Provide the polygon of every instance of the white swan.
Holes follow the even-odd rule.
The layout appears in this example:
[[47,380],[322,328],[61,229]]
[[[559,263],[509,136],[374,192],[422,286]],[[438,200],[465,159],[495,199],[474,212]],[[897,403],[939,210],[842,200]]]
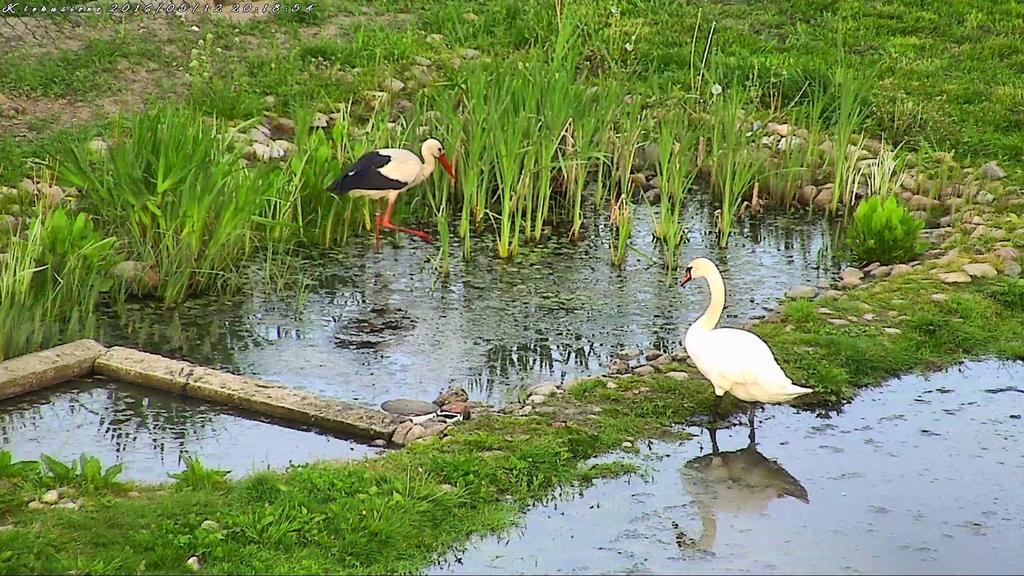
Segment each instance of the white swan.
[[[715,328],[721,316],[725,301],[725,285],[719,270],[713,262],[705,258],[697,258],[687,265],[681,285],[685,285],[695,278],[706,278],[711,293],[710,304],[702,316],[687,330],[684,343],[687,353],[700,372],[712,383],[716,397],[714,408],[716,420],[722,399],[726,392],[747,403],[781,403],[814,391],[793,384],[778,364],[771,350],[761,338],[749,331],[727,328]],[[754,404],[749,409],[750,441],[754,442]]]

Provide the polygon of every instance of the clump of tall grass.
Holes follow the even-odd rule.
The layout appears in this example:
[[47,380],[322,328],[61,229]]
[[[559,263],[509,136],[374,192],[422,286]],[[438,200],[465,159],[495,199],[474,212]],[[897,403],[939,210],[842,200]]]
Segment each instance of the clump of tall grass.
[[217,122],[204,120],[197,112],[187,109],[161,106],[136,116],[129,122],[118,119],[108,153],[96,158],[87,154],[83,141],[73,141],[66,147],[66,160],[58,167],[62,180],[82,190],[81,206],[96,216],[100,224],[123,240],[130,258],[154,265],[162,276],[158,294],[169,306],[180,302],[191,294],[225,290],[234,286],[235,272],[254,247],[258,218],[268,193],[262,180],[243,168],[243,150],[218,134]]
[[752,148],[743,130],[744,117],[741,100],[733,93],[716,100],[713,110],[713,122],[710,154],[712,163],[711,176],[713,187],[719,197],[721,206],[718,213],[718,226],[721,246],[726,247],[738,212],[755,182],[762,165],[761,159]]
[[[837,101],[835,105],[835,137],[832,150],[834,189],[831,210],[835,213],[841,198],[850,207],[857,183],[857,163],[862,149],[861,144],[863,135],[860,131],[869,113],[868,109],[862,102],[864,92],[869,88],[862,75],[843,65],[839,65],[832,72],[833,89],[837,92]],[[860,136],[856,144],[851,143],[855,134]]]
[[695,165],[696,133],[690,129],[688,116],[674,116],[661,122],[658,133],[658,148],[659,154],[658,173],[661,197],[653,233],[663,244],[666,269],[670,274],[678,262],[678,250],[685,238],[685,231],[682,226],[681,221],[685,198],[696,174]]
[[46,213],[41,211],[36,214],[25,234],[8,238],[0,256],[0,360],[82,336],[92,335],[96,325],[95,308],[103,294],[111,290],[115,284],[109,272],[118,259],[114,251],[116,239],[103,234],[86,214],[71,215],[62,206]]
[[611,257],[613,265],[620,268],[624,265],[629,251],[633,225],[633,203],[628,192],[619,195],[613,206],[612,215],[612,222],[615,233],[611,245]]

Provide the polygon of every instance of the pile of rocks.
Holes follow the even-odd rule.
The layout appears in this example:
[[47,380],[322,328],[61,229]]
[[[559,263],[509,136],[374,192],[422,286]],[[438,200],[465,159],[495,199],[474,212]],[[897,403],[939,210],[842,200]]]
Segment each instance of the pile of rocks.
[[73,488],[65,487],[50,490],[42,494],[39,498],[29,501],[27,507],[31,510],[42,510],[54,508],[77,510],[85,504],[82,500],[76,500],[72,498],[76,493]]
[[673,369],[682,363],[693,365],[685,351],[682,347],[671,354],[652,348],[642,352],[637,347],[628,347],[618,351],[609,363],[607,376],[614,378],[630,375],[645,376],[657,373],[663,373],[670,377],[683,380],[689,377],[686,372]]
[[[473,411],[481,412],[487,409],[486,405],[479,403],[470,403],[468,394],[462,387],[454,386],[442,392],[433,402],[413,399],[395,399],[384,402],[381,406],[382,411],[409,418],[400,425],[392,435],[391,443],[398,446],[407,446],[417,441],[443,434],[453,422],[470,419]],[[384,440],[378,440],[372,444],[382,448],[388,444]]]

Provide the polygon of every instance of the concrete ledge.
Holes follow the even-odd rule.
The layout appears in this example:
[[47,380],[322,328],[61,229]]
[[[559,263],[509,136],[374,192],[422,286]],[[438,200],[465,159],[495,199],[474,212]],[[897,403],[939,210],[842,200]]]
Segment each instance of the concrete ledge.
[[377,439],[390,440],[397,427],[407,419],[346,402],[324,398],[278,384],[223,372],[181,361],[122,347],[115,347],[95,359],[94,369],[96,373],[119,380],[237,407],[341,433]]
[[73,378],[87,376],[93,372],[94,363],[107,349],[94,340],[83,339],[49,349],[28,354],[0,362],[0,400],[58,384]]

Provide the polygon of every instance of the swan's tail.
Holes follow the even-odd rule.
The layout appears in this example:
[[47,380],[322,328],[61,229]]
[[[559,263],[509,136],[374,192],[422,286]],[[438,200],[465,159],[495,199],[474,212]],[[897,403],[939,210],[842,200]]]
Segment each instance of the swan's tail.
[[778,392],[786,397],[784,401],[788,401],[815,391],[813,389],[807,388],[794,384],[790,381],[788,385]]

